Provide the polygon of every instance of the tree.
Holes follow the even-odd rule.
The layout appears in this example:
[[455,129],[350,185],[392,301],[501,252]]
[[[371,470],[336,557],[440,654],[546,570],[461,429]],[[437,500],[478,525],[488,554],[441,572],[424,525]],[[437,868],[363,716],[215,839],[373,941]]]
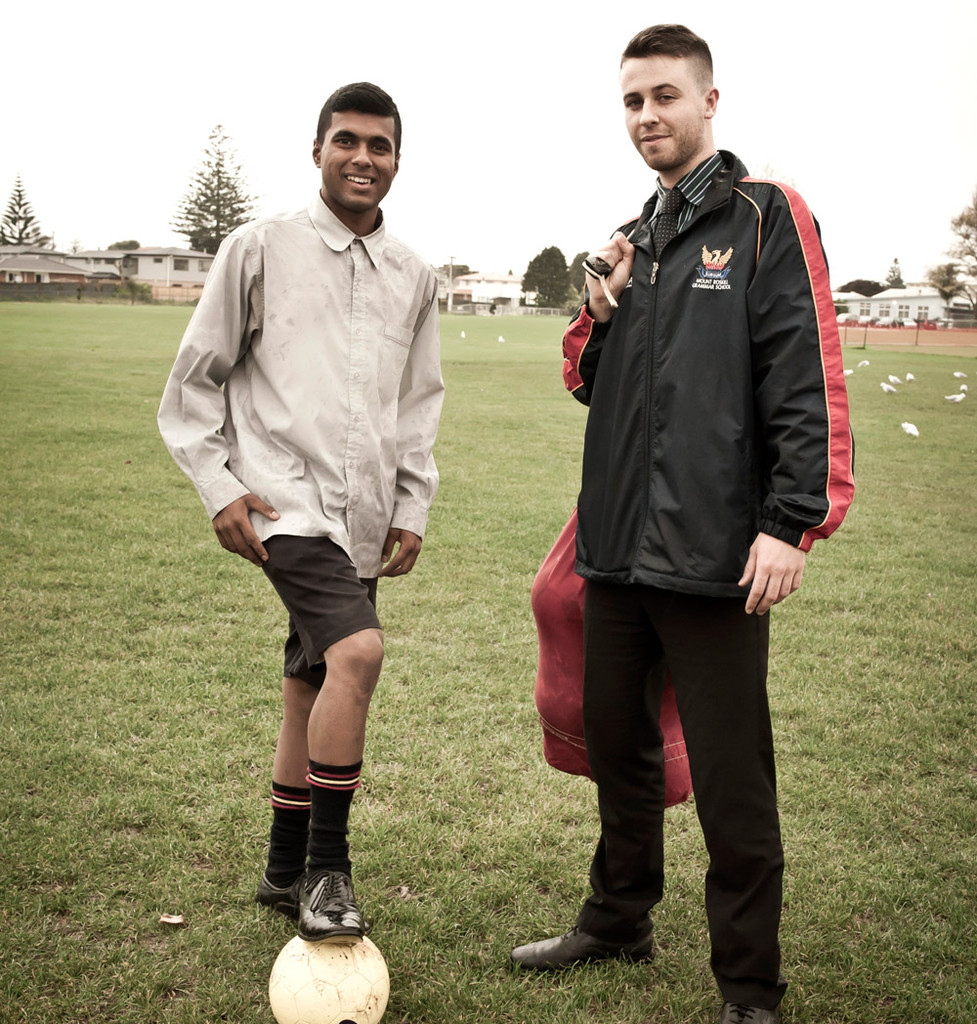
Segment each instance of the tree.
[[962,293],[964,289],[959,277],[959,270],[957,264],[949,262],[930,269],[927,276],[928,283],[934,287],[940,296],[946,307],[945,314],[950,317],[950,305],[953,299]]
[[843,292],[853,292],[868,297],[872,296],[884,290],[885,286],[879,282],[866,279],[856,279],[846,283],[837,290]]
[[956,217],[951,222],[951,228],[957,238],[950,250],[950,255],[957,260],[962,292],[970,302],[973,309],[977,312],[977,189],[975,189],[969,205]]
[[250,218],[254,205],[254,197],[247,192],[240,168],[223,127],[219,124],[211,132],[202,163],[191,180],[190,188],[179,204],[172,226],[176,232],[188,238],[191,248],[204,252],[215,253],[222,240],[232,231]]
[[7,208],[0,224],[0,244],[11,245],[24,245],[48,248],[51,242],[51,238],[42,234],[40,227],[25,192],[20,176],[17,175]]
[[583,268],[583,262],[590,253],[586,252],[579,252],[573,259],[570,265],[570,283],[573,288],[582,293],[586,278]]
[[562,307],[567,298],[570,285],[570,275],[564,255],[559,248],[552,246],[543,250],[530,261],[523,279],[523,292],[536,292],[536,305],[543,307]]
[[130,278],[124,278],[116,290],[116,296],[128,298],[131,305],[135,305],[137,302],[146,303],[152,302],[152,287],[147,283],[136,282]]
[[904,288],[905,286],[902,276],[898,258],[895,258],[888,272],[886,280],[886,288]]
[[130,239],[115,242],[108,246],[108,251],[127,251],[141,248],[139,240]]

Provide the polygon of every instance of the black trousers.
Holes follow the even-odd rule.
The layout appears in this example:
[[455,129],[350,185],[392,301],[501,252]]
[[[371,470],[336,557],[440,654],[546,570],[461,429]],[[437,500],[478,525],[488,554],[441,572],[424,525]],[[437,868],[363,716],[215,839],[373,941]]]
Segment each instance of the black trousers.
[[591,892],[576,922],[586,932],[614,941],[632,941],[650,930],[649,910],[663,898],[664,761],[658,720],[664,672],[656,668],[664,661],[672,678],[685,737],[698,814],[710,860],[705,883],[705,898],[712,948],[711,967],[725,1000],[771,1009],[779,1003],[786,985],[780,974],[779,928],[782,900],[783,851],[780,838],[772,732],[766,690],[769,618],[744,613],[745,598],[702,597],[636,585],[587,583],[585,604],[584,724],[588,755],[598,791],[601,834],[591,869]]

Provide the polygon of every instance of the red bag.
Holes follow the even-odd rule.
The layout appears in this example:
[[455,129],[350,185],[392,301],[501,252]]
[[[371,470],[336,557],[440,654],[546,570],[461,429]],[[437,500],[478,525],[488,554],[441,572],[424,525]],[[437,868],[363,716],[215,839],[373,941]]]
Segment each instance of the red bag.
[[[566,773],[591,777],[583,733],[583,615],[584,581],[574,573],[577,514],[576,508],[535,577],[531,593],[531,602],[538,632],[539,658],[535,690],[535,701],[543,732],[544,757],[550,765]],[[666,807],[685,801],[692,791],[687,755],[673,687],[669,679],[663,693],[660,717],[665,757]]]

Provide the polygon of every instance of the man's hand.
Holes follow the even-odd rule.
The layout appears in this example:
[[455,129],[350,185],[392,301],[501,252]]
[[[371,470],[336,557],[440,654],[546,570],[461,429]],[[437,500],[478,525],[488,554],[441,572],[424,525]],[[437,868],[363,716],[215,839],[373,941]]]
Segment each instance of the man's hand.
[[612,272],[599,283],[588,276],[587,283],[589,293],[588,308],[593,318],[599,322],[606,322],[610,320],[614,312],[605,295],[605,290],[609,290],[617,302],[630,279],[634,260],[634,247],[621,232],[616,232],[608,244],[597,254],[613,267]]
[[213,519],[213,527],[223,548],[244,558],[259,566],[268,559],[267,553],[252,526],[248,515],[249,511],[256,511],[274,521],[280,518],[279,513],[251,492],[232,502],[219,512]]
[[755,611],[759,615],[765,614],[773,605],[781,602],[801,586],[806,557],[803,551],[765,533],[759,533],[750,550],[747,564],[738,585],[742,587],[752,584],[744,609],[749,614]]
[[[382,560],[385,564],[378,575],[382,577],[403,575],[411,571],[416,561],[422,545],[422,538],[409,531],[396,528],[390,528],[382,552]],[[395,544],[398,548],[394,554]]]

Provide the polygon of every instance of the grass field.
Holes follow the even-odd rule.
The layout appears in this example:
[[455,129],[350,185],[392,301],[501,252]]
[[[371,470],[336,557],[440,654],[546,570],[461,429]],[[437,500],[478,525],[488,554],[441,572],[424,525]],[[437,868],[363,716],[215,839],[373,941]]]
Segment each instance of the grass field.
[[[188,308],[0,304],[3,602],[0,744],[9,777],[0,800],[0,1021],[4,1024],[270,1024],[266,987],[270,966],[293,928],[250,902],[264,859],[269,772],[278,719],[282,613],[260,571],[220,550],[194,491],[170,460],[156,433],[155,407],[189,312]],[[585,411],[562,392],[558,320],[448,319],[442,325],[447,400],[437,453],[443,481],[420,562],[412,576],[380,585],[388,655],[372,713],[365,780],[352,812],[358,893],[391,970],[390,1024],[672,1024],[715,1021],[719,1000],[710,976],[702,894],[705,860],[692,802],[667,812],[667,896],[655,915],[660,950],[653,965],[605,964],[545,978],[512,974],[506,964],[512,945],[568,928],[583,897],[596,828],[594,787],[546,767],[532,701],[536,649],[528,595],[533,575],[574,504]],[[784,926],[785,1020],[801,1024],[970,1024],[977,1015],[977,666],[974,661],[977,596],[977,359],[869,349],[846,349],[850,391],[856,437],[857,501],[838,535],[814,548],[802,591],[774,612],[771,682],[787,866]],[[967,372],[972,392],[958,405],[943,399],[962,383],[952,371]],[[886,395],[878,383],[909,371],[917,379]],[[162,913],[184,914],[183,928],[158,923]]]

